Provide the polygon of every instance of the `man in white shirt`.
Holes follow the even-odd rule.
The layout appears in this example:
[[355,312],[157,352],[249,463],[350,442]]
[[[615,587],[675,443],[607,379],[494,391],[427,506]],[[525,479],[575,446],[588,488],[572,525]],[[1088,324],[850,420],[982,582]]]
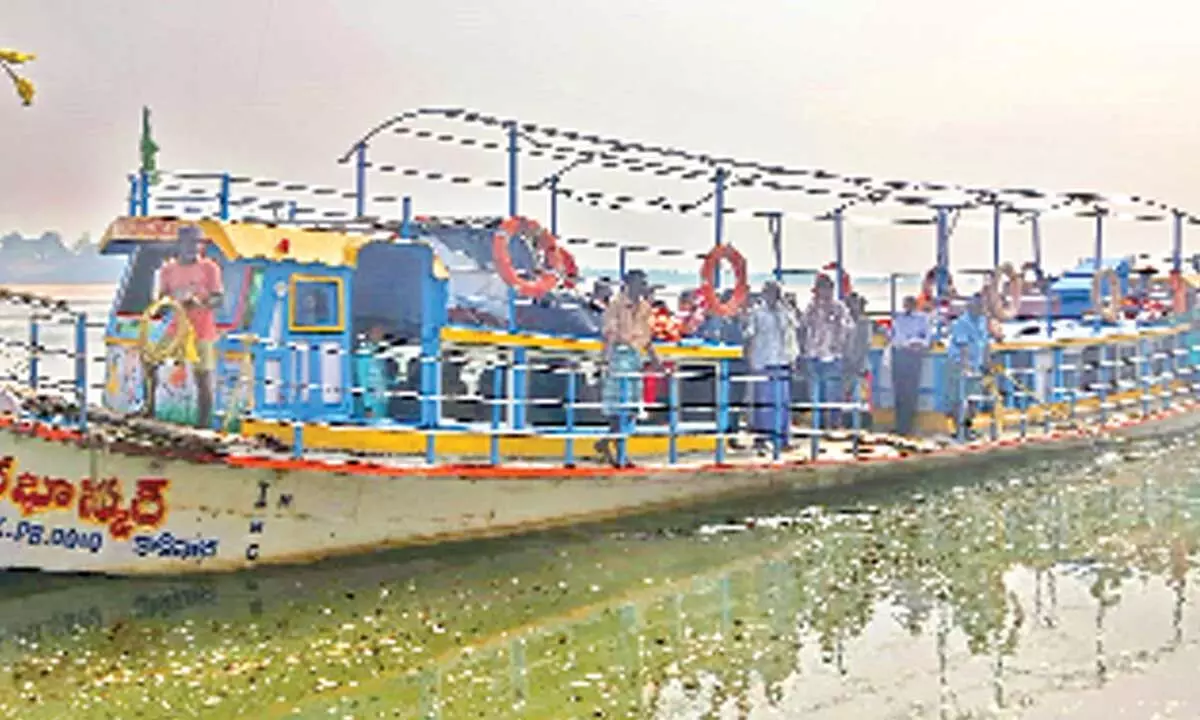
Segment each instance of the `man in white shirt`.
[[759,378],[753,385],[752,402],[752,428],[756,435],[755,444],[757,449],[765,449],[767,438],[777,436],[785,447],[789,441],[791,397],[790,379],[792,366],[798,354],[796,318],[790,307],[783,302],[781,290],[777,282],[769,281],[764,285],[762,301],[753,308],[748,315],[745,330],[745,352],[751,373]]
[[911,296],[903,298],[903,312],[893,318],[891,334],[892,380],[895,414],[895,429],[898,434],[911,436],[918,403],[924,360],[932,338],[929,316],[925,313],[918,311],[916,299]]
[[828,406],[841,404],[843,396],[843,360],[854,326],[854,321],[846,304],[836,297],[833,280],[823,272],[814,280],[813,297],[800,320],[804,330],[803,346],[810,378],[810,392],[823,427],[835,428],[841,425],[841,411]]

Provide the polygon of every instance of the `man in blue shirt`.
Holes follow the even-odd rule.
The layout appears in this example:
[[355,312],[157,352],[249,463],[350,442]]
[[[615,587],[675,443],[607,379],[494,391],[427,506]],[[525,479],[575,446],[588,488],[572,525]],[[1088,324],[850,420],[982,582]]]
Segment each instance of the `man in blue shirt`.
[[980,394],[982,376],[988,363],[989,345],[988,318],[984,315],[982,298],[977,294],[971,298],[966,312],[952,323],[947,350],[947,372],[949,413],[957,428],[960,421],[968,431],[975,409],[969,399]]
[[931,341],[930,321],[927,314],[917,309],[916,297],[908,296],[903,301],[903,312],[892,319],[891,341],[892,386],[895,414],[895,431],[902,435],[912,435],[913,423],[918,407],[924,360]]

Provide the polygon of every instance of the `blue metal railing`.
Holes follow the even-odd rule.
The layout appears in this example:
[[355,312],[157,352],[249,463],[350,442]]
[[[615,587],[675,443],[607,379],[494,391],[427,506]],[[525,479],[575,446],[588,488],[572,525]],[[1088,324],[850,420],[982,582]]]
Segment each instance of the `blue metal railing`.
[[[858,440],[869,426],[862,384],[853,384],[849,397],[823,395],[840,384],[823,375],[783,377],[756,371],[735,376],[727,359],[683,359],[677,372],[666,374],[662,393],[647,404],[635,393],[636,382],[650,375],[639,371],[622,378],[621,423],[615,436],[621,461],[631,459],[630,441],[639,437],[663,436],[663,460],[669,464],[698,460],[697,450],[683,451],[681,439],[698,436],[714,438],[710,458],[717,463],[726,462],[727,441],[743,429],[731,426],[732,414],[756,410],[753,403],[739,401],[747,387],[770,383],[769,392],[752,395],[770,398],[771,427],[758,435],[769,444],[771,459],[796,458],[785,450],[789,437],[809,435],[809,459],[819,458],[832,433],[850,435],[850,458],[859,456]],[[1142,414],[1170,408],[1176,396],[1196,393],[1200,335],[1191,326],[1176,328],[1176,332],[1084,344],[1062,343],[1039,350],[1002,348],[995,353],[1002,410],[1014,417],[1019,437],[1031,433],[1030,415],[1043,411],[1042,432],[1054,430],[1047,404],[1062,404],[1069,420],[1082,418],[1086,399],[1088,413],[1103,422],[1122,409]],[[427,430],[424,461],[431,464],[444,460],[436,444],[437,436],[470,431],[488,434],[488,462],[504,463],[501,438],[513,434],[564,438],[561,463],[574,466],[579,460],[577,440],[614,434],[588,418],[600,404],[585,397],[584,361],[595,359],[586,354],[527,349],[530,376],[553,373],[561,377],[564,390],[558,397],[534,396],[503,380],[514,359],[504,350],[491,362],[482,382],[491,381],[491,397],[447,392],[439,383],[435,397],[421,391],[403,391],[421,407],[439,407],[437,416],[408,426]],[[24,353],[29,366],[3,379],[48,392],[60,391],[79,400],[79,415],[68,420],[86,429],[89,422],[87,394],[98,386],[91,383],[88,315],[73,311],[55,320],[31,314],[27,341],[7,340],[6,345]],[[284,397],[308,398],[330,384],[341,384],[339,392],[366,395],[376,389],[360,387],[350,378],[323,377],[312,368],[317,355],[295,348],[293,361],[283,365],[281,387],[269,390]],[[923,390],[934,400],[925,411],[960,416],[967,408],[985,406],[992,398],[961,392],[962,406],[947,408],[945,388],[926,384]],[[259,408],[267,397],[265,357],[271,344],[260,340],[248,344],[256,383],[249,393]],[[504,419],[506,407],[545,408],[553,405],[561,412],[561,421],[540,421],[530,413],[532,424],[520,429]],[[485,428],[476,428],[446,412],[444,405],[473,402],[491,410]],[[55,356],[54,342],[69,346],[57,352],[74,361],[69,384],[45,379],[46,358]],[[712,381],[712,407],[686,409],[687,389]],[[287,421],[294,455],[305,453],[304,424]],[[784,382],[809,381],[808,397],[793,391],[790,403]],[[358,424],[405,427],[390,418],[352,418]],[[444,357],[420,358],[440,380]],[[877,399],[889,383],[876,375],[870,394]],[[832,424],[830,414],[845,413],[849,422]],[[218,412],[239,412],[238,407],[218,402]],[[653,413],[649,420],[637,417],[643,405]],[[944,361],[936,354],[928,361],[936,366]],[[991,431],[996,438],[1001,429],[993,422]],[[879,367],[877,349],[871,366]],[[54,327],[73,328],[67,335]]]
[[[814,372],[807,378],[810,396],[787,401],[783,379],[762,372],[733,376],[725,360],[687,362],[679,372],[666,374],[663,396],[647,404],[635,393],[636,382],[654,374],[639,371],[621,377],[620,424],[615,434],[598,422],[587,423],[581,414],[594,413],[600,403],[582,398],[583,374],[578,360],[542,365],[541,360],[562,355],[528,349],[530,375],[553,373],[564,377],[562,397],[533,397],[504,382],[513,358],[506,356],[490,364],[491,397],[442,395],[436,397],[405,391],[422,405],[434,401],[456,404],[475,401],[490,409],[487,427],[474,430],[488,435],[488,462],[502,464],[501,439],[509,434],[563,438],[562,465],[578,464],[578,439],[613,437],[621,464],[631,459],[630,442],[634,437],[665,437],[664,461],[670,465],[697,454],[680,452],[680,438],[699,435],[714,438],[712,461],[725,463],[728,440],[745,429],[731,426],[733,413],[758,411],[752,402],[736,402],[748,387],[770,382],[772,428],[758,435],[768,442],[772,459],[784,459],[788,437],[809,435],[808,459],[819,459],[830,434],[849,434],[851,457],[859,457],[861,435],[869,428],[861,383],[853,384],[850,397],[827,395],[842,385],[839,378]],[[1194,363],[1178,363],[1173,375],[1165,367],[1180,346],[1195,342],[1195,332],[1188,330],[1177,335],[1143,338],[1128,345],[1137,351],[1129,356],[1118,343],[1046,348],[1040,351],[1017,349],[998,351],[993,358],[999,403],[994,411],[1015,414],[1014,424],[1021,438],[1031,433],[1030,415],[1042,410],[1041,431],[1052,432],[1053,424],[1047,405],[1065,403],[1069,421],[1082,417],[1080,401],[1094,399],[1088,410],[1101,422],[1108,421],[1115,410],[1122,406],[1146,413],[1169,406],[1170,399],[1181,391],[1168,384],[1189,381],[1183,391],[1190,393]],[[992,394],[967,392],[967,376],[959,378],[961,405],[948,408],[945,388],[922,387],[933,400],[926,412],[940,412],[959,421],[956,432],[966,440],[964,414],[990,406]],[[683,383],[695,380],[705,365],[715,382],[713,407],[702,409],[710,420],[683,423]],[[437,435],[473,431],[460,418],[439,416],[433,426],[419,423],[428,432],[425,459],[430,465],[440,460],[433,441]],[[537,422],[518,428],[504,409],[517,406],[531,410],[553,404],[561,406],[562,421]],[[1132,372],[1132,393],[1111,394],[1113,379]],[[441,358],[421,358],[421,364],[431,366],[441,375]],[[647,408],[660,416],[657,420],[638,419],[639,411]],[[877,398],[882,380],[876,376],[871,394]],[[1002,430],[993,422],[988,432],[994,440]],[[1084,357],[1094,353],[1099,359],[1084,368]],[[1154,388],[1160,388],[1161,402],[1151,404]],[[807,428],[796,424],[805,413],[810,420]],[[390,422],[362,419],[365,424]],[[937,354],[929,362],[945,362]],[[351,392],[370,392],[361,387]]]

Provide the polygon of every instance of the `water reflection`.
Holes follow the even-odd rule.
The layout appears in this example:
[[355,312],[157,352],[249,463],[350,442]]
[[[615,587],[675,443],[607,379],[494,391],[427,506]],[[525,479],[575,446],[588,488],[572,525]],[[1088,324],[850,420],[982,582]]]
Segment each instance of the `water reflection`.
[[694,517],[656,518],[670,533],[640,523],[383,556],[310,568],[183,582],[7,578],[0,605],[5,620],[1,642],[0,715],[15,718],[108,717],[418,717],[422,718],[711,717],[1010,717],[1049,696],[1097,686],[1187,645],[1185,611],[1200,523],[1193,515],[1200,493],[1193,468],[1200,452],[1190,443],[1128,445],[1077,465],[1051,464],[1023,479],[1003,475],[945,490],[946,478],[931,478],[921,496],[895,490],[825,497],[831,509],[812,508],[789,517],[699,527]]

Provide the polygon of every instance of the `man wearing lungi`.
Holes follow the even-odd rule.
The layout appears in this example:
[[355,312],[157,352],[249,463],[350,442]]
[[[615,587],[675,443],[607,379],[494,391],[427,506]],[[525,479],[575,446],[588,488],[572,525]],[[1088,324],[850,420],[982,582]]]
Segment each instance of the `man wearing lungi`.
[[[649,300],[650,291],[644,271],[632,270],[626,273],[621,291],[609,304],[604,314],[603,331],[605,373],[602,394],[602,410],[608,419],[611,433],[618,436],[623,430],[623,421],[637,406],[642,397],[642,379],[643,355],[647,356],[655,368],[662,367],[652,346],[652,307]],[[595,443],[595,451],[614,467],[620,464],[613,453],[612,439],[607,437]]]
[[929,315],[917,309],[917,299],[908,295],[903,302],[903,312],[893,317],[890,346],[892,370],[892,386],[895,414],[895,433],[911,436],[918,407],[925,358],[932,338]]

